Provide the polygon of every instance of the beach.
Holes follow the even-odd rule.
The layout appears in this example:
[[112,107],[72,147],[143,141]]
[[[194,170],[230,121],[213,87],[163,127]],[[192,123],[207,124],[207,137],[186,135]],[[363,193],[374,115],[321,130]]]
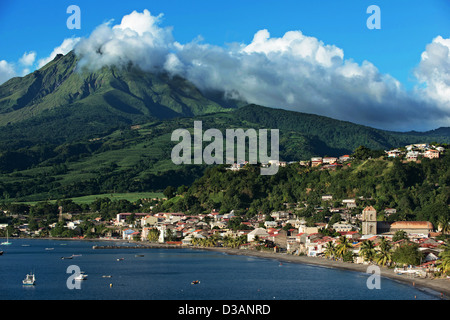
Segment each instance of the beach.
[[[339,261],[334,261],[326,258],[301,256],[283,253],[278,253],[263,251],[235,249],[219,247],[210,247],[206,248],[195,248],[197,249],[208,250],[220,252],[233,255],[243,255],[261,258],[274,259],[281,262],[298,263],[307,264],[329,268],[336,268],[349,271],[367,273],[367,269],[369,265],[358,264]],[[426,289],[430,289],[434,291],[440,296],[442,293],[442,298],[446,300],[450,300],[450,279],[446,278],[427,279],[417,278],[418,277],[411,278],[406,275],[399,275],[393,271],[395,270],[387,267],[380,267],[381,273],[381,277],[384,277],[411,285],[421,290]]]

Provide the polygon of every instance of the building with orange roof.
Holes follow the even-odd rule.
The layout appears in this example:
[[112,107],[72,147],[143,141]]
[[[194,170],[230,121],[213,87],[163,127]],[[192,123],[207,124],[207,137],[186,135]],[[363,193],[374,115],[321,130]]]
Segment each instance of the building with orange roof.
[[432,232],[434,228],[432,223],[428,221],[398,221],[391,224],[390,231],[394,233],[397,231],[402,230],[409,234],[423,234],[427,235]]

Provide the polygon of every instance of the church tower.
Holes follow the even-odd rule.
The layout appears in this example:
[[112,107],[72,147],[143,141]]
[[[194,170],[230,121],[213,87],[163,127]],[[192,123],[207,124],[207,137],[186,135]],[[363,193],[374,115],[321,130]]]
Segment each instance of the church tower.
[[372,206],[368,206],[363,209],[362,216],[362,235],[377,234],[377,226],[376,211]]

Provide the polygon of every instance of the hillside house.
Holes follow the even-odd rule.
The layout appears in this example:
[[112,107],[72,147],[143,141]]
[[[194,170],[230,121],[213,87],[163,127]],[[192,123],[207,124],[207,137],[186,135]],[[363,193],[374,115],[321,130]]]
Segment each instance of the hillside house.
[[432,159],[439,158],[439,151],[432,149],[425,151],[423,154],[424,157],[427,158]]
[[325,164],[332,164],[336,163],[338,159],[335,157],[323,157],[322,161],[324,165]]
[[400,157],[401,153],[398,149],[393,149],[395,150],[391,150],[386,152],[389,158],[390,157],[395,158]]
[[324,162],[323,161],[322,157],[315,157],[311,158],[311,167],[315,167],[320,165]]

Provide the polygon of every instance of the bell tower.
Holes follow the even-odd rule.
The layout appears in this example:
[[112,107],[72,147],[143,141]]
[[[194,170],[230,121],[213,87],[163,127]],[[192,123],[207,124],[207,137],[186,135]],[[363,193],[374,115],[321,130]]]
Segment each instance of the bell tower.
[[371,206],[370,206],[363,208],[362,217],[362,235],[377,234],[377,216],[376,218],[377,213],[375,209]]

